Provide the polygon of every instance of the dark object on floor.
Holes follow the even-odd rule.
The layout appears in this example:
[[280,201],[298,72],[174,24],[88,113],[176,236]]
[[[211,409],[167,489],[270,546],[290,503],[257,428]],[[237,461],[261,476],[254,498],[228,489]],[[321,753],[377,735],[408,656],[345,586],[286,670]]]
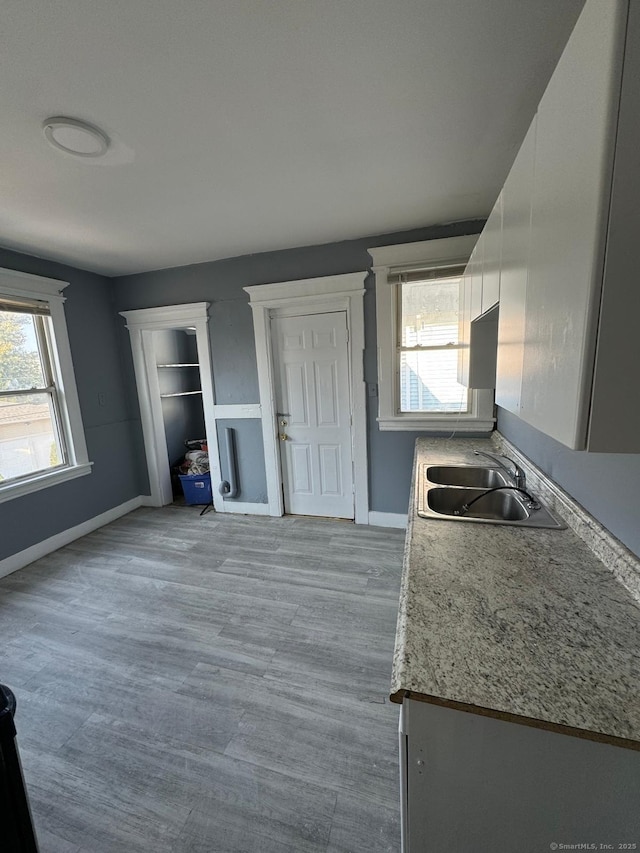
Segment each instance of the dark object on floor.
[[22,772],[16,739],[16,730],[13,717],[15,713],[16,705],[15,696],[9,688],[0,683],[0,812],[3,816],[2,823],[2,850],[8,853],[38,853],[38,848],[33,827],[28,799]]

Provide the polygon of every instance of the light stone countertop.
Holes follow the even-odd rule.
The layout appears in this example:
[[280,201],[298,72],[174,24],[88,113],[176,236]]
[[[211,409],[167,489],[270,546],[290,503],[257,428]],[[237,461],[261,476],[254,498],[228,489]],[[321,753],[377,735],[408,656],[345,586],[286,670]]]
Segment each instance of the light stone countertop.
[[[398,703],[409,697],[640,749],[640,608],[630,593],[572,530],[547,530],[422,518],[416,515],[415,475],[410,504],[390,698]],[[489,439],[422,439],[417,440],[414,472],[424,464],[479,462],[472,455],[473,448],[496,451]]]

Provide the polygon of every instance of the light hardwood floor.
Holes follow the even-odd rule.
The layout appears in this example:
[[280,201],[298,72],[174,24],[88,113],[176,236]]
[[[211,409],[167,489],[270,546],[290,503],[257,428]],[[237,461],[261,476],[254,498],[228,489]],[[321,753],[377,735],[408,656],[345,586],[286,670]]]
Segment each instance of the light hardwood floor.
[[0,620],[3,642],[0,654],[0,679],[16,692],[18,740],[42,853],[307,853],[370,853],[399,850],[397,738],[398,708],[389,703],[388,693],[404,538],[403,532],[327,520],[199,514],[199,508],[174,506],[161,509],[141,509],[0,581]]

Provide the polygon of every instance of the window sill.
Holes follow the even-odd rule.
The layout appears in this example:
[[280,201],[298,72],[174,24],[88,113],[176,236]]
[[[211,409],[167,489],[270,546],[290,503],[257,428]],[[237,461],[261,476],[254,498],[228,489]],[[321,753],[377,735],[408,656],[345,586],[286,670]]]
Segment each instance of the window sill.
[[0,484],[0,503],[20,497],[91,473],[93,463],[90,462],[67,467],[59,470],[37,474],[27,479],[12,483]]
[[378,417],[377,422],[381,431],[406,431],[439,432],[471,433],[490,432],[494,429],[495,419],[481,419],[470,416],[456,416],[428,417],[412,415],[405,416],[400,415],[388,418]]

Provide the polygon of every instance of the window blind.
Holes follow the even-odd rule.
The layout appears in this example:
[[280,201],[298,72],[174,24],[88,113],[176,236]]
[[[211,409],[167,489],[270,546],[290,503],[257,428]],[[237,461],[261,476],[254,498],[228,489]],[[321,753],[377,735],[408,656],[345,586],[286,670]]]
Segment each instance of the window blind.
[[394,284],[411,283],[445,278],[462,277],[466,266],[458,264],[451,266],[440,266],[428,268],[395,268],[389,271],[387,279],[389,284]]
[[41,300],[29,299],[4,295],[0,295],[0,311],[16,313],[21,313],[42,316],[50,316],[50,308],[48,303]]

